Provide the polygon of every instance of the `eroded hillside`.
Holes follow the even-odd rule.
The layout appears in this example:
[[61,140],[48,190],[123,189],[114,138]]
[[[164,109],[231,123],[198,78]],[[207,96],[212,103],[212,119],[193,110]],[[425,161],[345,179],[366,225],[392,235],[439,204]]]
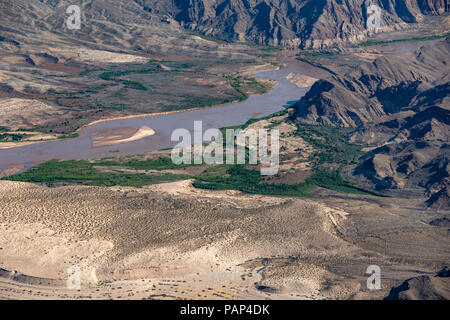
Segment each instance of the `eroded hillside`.
[[296,118],[300,121],[316,122],[324,124],[356,128],[349,138],[353,142],[374,146],[360,161],[353,174],[372,184],[379,190],[388,189],[406,190],[423,187],[430,198],[429,205],[448,206],[448,192],[447,188],[449,175],[448,159],[449,151],[448,147],[450,127],[449,88],[450,39],[422,48],[418,51],[399,56],[380,57],[372,63],[362,65],[356,70],[342,76],[337,75],[325,80],[318,81],[296,106]]

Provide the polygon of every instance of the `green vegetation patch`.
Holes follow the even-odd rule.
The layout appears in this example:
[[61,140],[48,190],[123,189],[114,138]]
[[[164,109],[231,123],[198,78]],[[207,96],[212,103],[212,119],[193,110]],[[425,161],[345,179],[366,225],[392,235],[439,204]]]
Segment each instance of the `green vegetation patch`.
[[[217,167],[213,170],[208,170],[196,178],[194,186],[198,188],[217,190],[238,190],[249,193],[294,196],[308,196],[311,190],[318,186],[344,193],[367,194],[381,196],[385,195],[359,187],[355,182],[344,179],[342,175],[342,170],[345,166],[356,163],[358,158],[363,154],[362,150],[363,146],[349,143],[346,137],[354,128],[345,128],[323,125],[318,125],[302,123],[297,123],[296,135],[301,137],[312,145],[315,151],[311,155],[309,159],[313,165],[312,174],[305,182],[297,184],[279,184],[267,183],[257,170],[245,168],[245,165],[224,165]],[[287,109],[260,119],[251,119],[241,126],[232,127],[232,129],[244,129],[249,125],[255,122],[286,114],[290,111]]]
[[59,139],[69,139],[78,137],[80,135],[77,133],[72,133],[74,134],[62,135],[57,138]]
[[151,65],[153,66],[142,68],[131,69],[116,71],[108,71],[104,72],[99,75],[100,79],[108,81],[112,81],[123,84],[125,88],[137,90],[141,90],[145,91],[148,89],[143,84],[137,81],[120,79],[118,78],[125,76],[133,74],[149,74],[165,72],[166,71],[162,70],[156,66]]
[[294,134],[301,137],[306,141],[313,146],[315,150],[312,154],[310,160],[315,168],[320,169],[332,167],[336,168],[356,163],[357,159],[362,155],[362,150],[363,146],[355,144],[349,143],[347,137],[355,128],[350,128],[336,127],[327,125],[311,124],[299,122],[297,125],[297,130]]
[[298,53],[297,52],[296,56],[301,57],[315,58],[316,57],[326,57],[333,56],[334,54],[333,52],[327,51],[303,51]]
[[0,142],[16,142],[21,141],[25,138],[30,136],[29,134],[9,133],[1,133],[0,136]]
[[282,51],[282,48],[279,47],[267,46],[262,48],[259,50],[266,52],[277,52]]
[[363,153],[362,149],[364,146],[348,142],[348,135],[355,129],[325,125],[297,122],[297,130],[294,134],[301,137],[314,147],[314,151],[310,156],[309,160],[312,164],[312,176],[306,181],[308,183],[336,191],[347,193],[370,194],[380,196],[384,196],[383,194],[357,186],[355,182],[343,179],[342,172],[343,168],[352,164],[356,164],[359,158]]
[[94,68],[91,69],[87,68],[85,70],[79,73],[79,76],[86,76],[94,72],[102,71],[102,69]]
[[161,170],[176,169],[185,168],[191,165],[177,165],[172,162],[171,158],[162,156],[156,159],[142,159],[132,156],[134,157],[114,158],[107,158],[95,161],[95,165],[100,166],[115,166],[129,168],[136,170]]
[[263,183],[262,177],[259,170],[247,169],[246,170],[245,165],[231,165],[224,167],[226,168],[225,175],[218,171],[218,174],[213,174],[201,175],[194,181],[193,185],[198,188],[214,190],[237,190],[253,194],[281,195],[292,196],[305,196],[309,194],[309,190],[314,186],[308,183],[305,183],[293,185],[281,184],[275,184]]
[[132,74],[150,74],[158,72],[162,72],[162,70],[158,69],[155,67],[151,67],[149,68],[145,68],[133,69],[118,71],[109,71],[101,73],[99,77],[103,80],[115,80],[120,77]]
[[[188,107],[202,108],[203,107],[210,107],[215,105],[226,104],[231,103],[237,99],[240,99],[240,97],[236,95],[229,97],[202,96],[185,95],[181,103],[185,106]],[[175,110],[179,109],[179,105],[175,105],[171,106],[168,106],[164,109],[168,111],[174,109]]]
[[259,94],[263,94],[267,92],[268,88],[262,83],[258,82],[256,78],[252,77],[243,76],[238,74],[230,75],[226,76],[229,82],[231,87],[238,92],[240,96],[239,99],[241,101],[248,99],[249,96],[247,92],[249,91],[253,91]]
[[5,178],[7,180],[28,182],[45,183],[49,185],[60,184],[77,184],[95,186],[113,186],[117,185],[124,186],[140,187],[145,185],[189,178],[187,175],[164,174],[157,176],[153,176],[142,173],[131,173],[116,171],[103,171],[98,168],[101,164],[84,160],[71,160],[65,161],[51,160],[30,169],[23,173],[18,174]]
[[439,39],[444,38],[450,35],[450,33],[444,33],[446,34],[438,35],[421,37],[417,37],[401,39],[392,40],[380,41],[366,41],[359,44],[355,46],[353,46],[354,48],[372,46],[379,45],[396,43],[409,42],[415,42],[422,41],[435,40]]
[[[311,154],[309,160],[312,165],[312,175],[304,182],[296,184],[278,184],[270,183],[261,175],[259,170],[249,168],[245,165],[232,165],[222,164],[209,166],[199,174],[173,174],[169,173],[151,174],[139,172],[128,172],[123,169],[137,170],[141,171],[179,169],[199,165],[191,164],[175,165],[168,155],[162,155],[157,158],[145,158],[141,156],[114,157],[91,161],[81,160],[74,160],[66,161],[52,160],[35,167],[23,173],[4,178],[8,180],[44,183],[51,185],[58,184],[77,184],[99,186],[111,186],[115,185],[139,187],[146,185],[183,179],[194,179],[194,186],[198,188],[217,190],[239,190],[247,193],[258,194],[296,196],[307,196],[317,186],[345,193],[369,194],[383,196],[383,195],[360,187],[354,182],[343,179],[342,170],[345,166],[355,163],[362,152],[362,145],[348,143],[347,136],[354,129],[303,123],[297,123],[296,135],[302,138],[312,145],[315,151]],[[287,114],[290,110],[286,109],[272,115],[259,119],[251,119],[246,124],[233,127],[231,129],[244,129],[253,122]]]

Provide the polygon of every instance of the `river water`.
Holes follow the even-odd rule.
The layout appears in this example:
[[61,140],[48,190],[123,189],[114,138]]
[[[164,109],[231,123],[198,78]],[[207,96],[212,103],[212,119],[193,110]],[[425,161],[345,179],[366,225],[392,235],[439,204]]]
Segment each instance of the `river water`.
[[[246,101],[220,106],[164,115],[107,121],[88,126],[81,130],[78,138],[56,141],[52,141],[8,149],[0,150],[0,178],[2,171],[10,167],[21,167],[21,171],[43,162],[53,159],[67,160],[74,159],[95,159],[104,157],[119,156],[144,153],[174,146],[178,143],[170,140],[172,132],[176,129],[183,128],[193,133],[194,121],[203,121],[203,132],[209,128],[219,128],[243,124],[249,119],[267,116],[293,104],[306,94],[309,88],[299,88],[286,78],[291,72],[294,76],[299,74],[317,78],[325,78],[329,74],[323,70],[312,66],[306,63],[295,60],[288,63],[287,67],[278,70],[261,72],[256,74],[258,78],[274,80],[279,83],[272,90],[265,94],[250,97]],[[156,131],[155,135],[135,141],[112,146],[94,147],[92,142],[95,136],[100,136],[106,130],[111,130],[141,127],[146,125]],[[397,55],[416,50],[426,44],[434,44],[442,39],[409,43],[395,43],[370,47],[384,53]]]
[[[256,74],[258,78],[274,80],[279,83],[267,94],[251,96],[245,101],[226,105],[158,116],[141,117],[137,118],[106,121],[82,128],[77,138],[64,140],[44,142],[20,147],[0,150],[0,173],[8,167],[20,167],[24,170],[43,162],[53,159],[67,160],[72,159],[88,159],[135,154],[142,154],[147,152],[174,146],[178,142],[172,142],[170,138],[172,133],[175,129],[182,128],[189,130],[192,134],[195,121],[202,121],[204,130],[211,128],[220,128],[242,124],[252,118],[260,118],[271,114],[291,105],[298,101],[310,88],[299,88],[286,78],[291,72],[294,76],[299,74],[317,78],[327,77],[327,72],[302,62],[297,61],[289,63],[286,67],[279,70],[260,72]],[[140,127],[147,126],[156,131],[155,135],[139,140],[111,146],[94,147],[92,142],[94,137],[108,130]]]

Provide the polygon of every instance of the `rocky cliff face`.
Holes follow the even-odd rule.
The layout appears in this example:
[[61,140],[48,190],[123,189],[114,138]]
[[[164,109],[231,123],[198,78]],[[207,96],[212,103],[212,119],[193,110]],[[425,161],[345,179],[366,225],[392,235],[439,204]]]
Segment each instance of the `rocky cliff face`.
[[421,0],[406,1],[402,0],[387,0],[379,1],[357,0],[348,1],[336,0],[175,0],[169,5],[163,0],[136,0],[142,7],[149,8],[155,13],[165,14],[173,18],[185,27],[203,33],[229,39],[249,40],[259,43],[292,46],[304,48],[319,48],[346,41],[354,42],[363,38],[366,32],[367,7],[373,3],[378,4],[382,9],[381,24],[384,29],[391,29],[405,23],[413,23],[421,20],[423,14],[441,14],[447,10],[445,1]]
[[357,128],[349,139],[354,142],[378,146],[361,158],[359,164],[354,171],[355,175],[368,180],[378,189],[406,189],[422,187],[430,197],[428,206],[449,207],[448,189],[450,166],[449,162],[450,150],[449,146],[450,130],[450,85],[448,72],[450,61],[450,38],[431,46],[426,46],[416,52],[396,57],[380,58],[344,76],[334,76],[325,80],[318,81],[304,97],[295,106],[297,120]]
[[427,14],[431,13],[432,14],[441,14],[445,12],[448,12],[449,8],[449,6],[448,1],[444,0],[419,0],[418,3],[420,9],[423,13]]
[[434,276],[426,275],[422,275],[408,279],[398,286],[392,288],[388,296],[383,300],[448,300],[450,297],[450,291],[449,287],[450,283],[450,270],[448,266],[446,266]]
[[380,57],[372,63],[363,65],[354,71],[342,76],[338,75],[316,82],[311,89],[300,101],[297,105],[297,117],[310,121],[347,127],[355,127],[375,121],[380,121],[387,116],[408,110],[421,110],[426,107],[441,103],[441,100],[448,97],[448,66],[450,62],[449,55],[449,39],[434,46],[425,46],[420,51],[399,56]]
[[[390,30],[404,27],[409,23],[419,22],[424,14],[438,15],[448,11],[445,0],[350,0],[336,0],[169,0],[86,0],[81,2],[82,13],[85,30],[94,32],[96,37],[101,36],[96,27],[106,32],[117,25],[127,26],[133,24],[155,26],[155,34],[160,29],[173,34],[179,27],[200,33],[230,40],[250,41],[263,44],[281,45],[296,48],[322,48],[333,45],[340,45],[347,42],[353,43],[362,40],[368,32],[366,24],[368,16],[367,7],[375,2],[382,9],[381,20],[381,30]],[[45,27],[45,23],[50,23],[50,31],[62,27],[66,16],[65,9],[75,3],[65,0],[29,0],[22,14],[25,23],[33,23],[37,28]],[[6,0],[1,4],[4,18],[7,22],[7,16],[18,16],[15,10],[8,14],[9,9],[18,7],[14,0]],[[106,21],[103,25],[99,25],[98,21]]]

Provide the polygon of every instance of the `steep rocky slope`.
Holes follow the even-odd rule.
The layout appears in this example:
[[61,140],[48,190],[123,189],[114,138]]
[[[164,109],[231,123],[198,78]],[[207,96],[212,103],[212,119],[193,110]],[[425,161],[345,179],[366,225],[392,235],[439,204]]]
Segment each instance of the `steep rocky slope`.
[[194,39],[187,36],[182,28],[176,24],[169,24],[164,22],[159,15],[155,15],[146,11],[139,5],[131,1],[93,0],[84,1],[80,4],[81,12],[81,30],[68,30],[66,22],[70,15],[65,12],[69,6],[75,4],[71,1],[37,0],[7,0],[0,3],[0,46],[12,52],[22,51],[30,46],[41,46],[48,45],[54,48],[64,48],[69,45],[94,45],[100,49],[108,48],[116,50],[141,50],[145,52],[165,53],[176,48],[182,53],[191,53],[195,47],[211,47],[206,43],[196,43]]
[[[245,39],[261,43],[277,44],[299,46],[303,48],[318,48],[347,41],[356,41],[362,38],[366,32],[367,8],[372,2],[364,0],[343,1],[339,0],[195,0],[175,0],[168,6],[162,4],[167,2],[163,0],[135,0],[146,8],[151,8],[151,12],[167,14],[186,27],[200,32],[230,39]],[[382,28],[387,29],[398,27],[405,23],[413,23],[421,21],[423,14],[440,14],[446,11],[445,1],[432,1],[420,0],[408,1],[389,0],[377,2],[382,9]]]
[[431,46],[426,46],[415,52],[400,56],[382,57],[344,76],[334,76],[325,80],[318,81],[305,96],[297,103],[295,116],[297,120],[357,128],[350,138],[352,142],[377,146],[362,157],[353,174],[367,180],[378,189],[399,189],[424,188],[430,198],[427,204],[439,208],[448,207],[448,193],[447,189],[449,178],[450,87],[448,74],[450,61],[450,38]]
[[445,267],[434,276],[423,275],[405,280],[401,285],[392,288],[389,294],[384,300],[448,300],[450,297],[449,283],[450,271],[449,267]]
[[[448,70],[450,46],[450,40],[448,39],[433,46],[425,46],[417,52],[396,56],[382,57],[377,59],[372,63],[363,65],[354,71],[342,76],[336,75],[328,79],[321,80],[315,83],[311,89],[301,100],[297,106],[297,116],[306,120],[328,124],[335,124],[346,127],[350,126],[354,127],[371,122],[382,121],[384,117],[406,111],[420,112],[431,106],[442,105],[448,102],[449,82]],[[385,123],[387,128],[400,125],[399,120],[394,123]],[[414,121],[418,121],[417,116]]]
[[[341,45],[346,42],[355,42],[363,40],[368,31],[366,23],[368,17],[367,8],[372,2],[365,0],[344,1],[340,0],[152,0],[117,1],[109,0],[87,1],[80,3],[84,33],[89,35],[82,40],[97,38],[114,45],[118,44],[146,48],[145,43],[135,43],[134,39],[127,36],[128,33],[138,35],[148,34],[148,38],[160,37],[164,35],[174,35],[185,29],[229,40],[242,40],[260,43],[306,48],[321,48],[333,45]],[[68,6],[75,4],[70,1],[40,0],[25,1],[25,6],[16,5],[22,1],[2,1],[1,7],[0,20],[6,22],[10,16],[14,22],[23,22],[23,27],[28,26],[59,35],[64,29],[65,11]],[[408,1],[404,0],[385,0],[377,2],[381,9],[381,31],[403,28],[412,23],[421,22],[424,15],[438,15],[449,11],[445,1],[419,0]],[[146,32],[150,26],[154,35]],[[4,30],[10,29],[3,22]]]

